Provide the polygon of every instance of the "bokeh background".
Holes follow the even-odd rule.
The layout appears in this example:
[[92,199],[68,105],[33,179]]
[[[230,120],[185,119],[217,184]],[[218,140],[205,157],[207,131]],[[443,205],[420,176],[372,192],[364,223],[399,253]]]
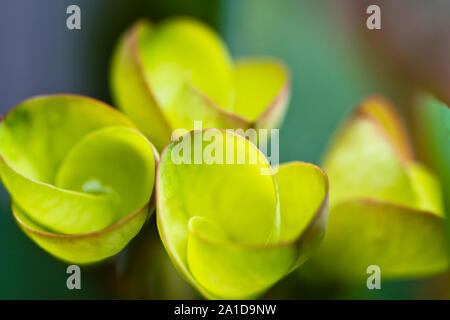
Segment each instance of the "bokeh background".
[[[138,18],[145,17],[158,21],[172,15],[189,15],[199,18],[218,31],[225,40],[233,56],[250,55],[269,55],[278,57],[286,62],[292,73],[292,97],[289,110],[280,132],[280,161],[299,160],[318,163],[328,141],[343,118],[367,95],[378,94],[386,96],[397,104],[407,123],[417,156],[435,170],[442,181],[448,214],[450,205],[450,110],[444,107],[423,109],[414,105],[414,95],[421,90],[430,90],[449,104],[450,97],[450,2],[445,0],[400,0],[394,1],[332,0],[191,0],[187,1],[169,0],[5,0],[0,2],[0,108],[2,115],[22,100],[37,94],[62,93],[78,93],[111,102],[108,84],[109,64],[112,50],[119,35]],[[14,299],[191,298],[200,298],[176,273],[168,260],[155,229],[154,217],[122,253],[100,264],[82,268],[82,290],[69,291],[66,287],[66,264],[56,260],[40,249],[20,231],[14,222],[9,209],[9,197],[1,185],[0,194],[0,299]],[[440,298],[448,297],[449,284],[448,275],[418,280],[382,282],[382,290],[369,291],[362,283],[360,288],[317,287],[294,274],[278,284],[266,294],[265,298],[308,299],[312,298],[393,299]],[[379,4],[382,12],[382,30],[367,31],[365,10],[369,4]],[[66,8],[72,4],[80,5],[82,30],[69,31],[66,27]]]

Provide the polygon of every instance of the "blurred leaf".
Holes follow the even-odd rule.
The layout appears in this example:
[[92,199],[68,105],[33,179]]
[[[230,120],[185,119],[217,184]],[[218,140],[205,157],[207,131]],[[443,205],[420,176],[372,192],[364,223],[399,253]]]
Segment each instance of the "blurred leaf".
[[420,276],[428,276],[444,272],[447,268],[445,233],[443,219],[427,212],[412,209],[404,206],[368,199],[356,199],[340,203],[331,210],[329,221],[329,227],[323,242],[312,262],[320,266],[319,272],[324,270],[324,274],[338,281],[358,282],[362,285],[369,275],[366,272],[367,266],[376,265],[380,267],[382,279],[414,278]]
[[[443,188],[444,202],[448,214],[450,208],[450,148],[448,147],[450,144],[450,111],[447,105],[427,94],[421,94],[416,97],[415,106],[415,113],[414,124],[417,140],[419,155],[438,173]],[[447,219],[447,243],[450,243],[450,224]],[[449,246],[449,258],[450,256],[450,244]]]
[[258,125],[270,128],[280,126],[289,97],[289,81],[290,76],[288,71],[282,62],[272,58],[241,58],[236,61],[235,71],[236,89],[236,101],[233,107],[234,111],[250,121],[255,121]]
[[120,107],[137,125],[142,132],[154,142],[156,147],[160,150],[170,141],[171,130],[161,111],[158,107],[153,93],[150,91],[148,81],[145,80],[144,72],[142,64],[139,59],[138,45],[140,34],[150,32],[149,25],[142,23],[134,26],[129,33],[125,35],[120,39],[119,46],[114,53],[111,74],[111,82],[112,92],[116,102]]
[[426,276],[442,272],[448,267],[448,261],[446,256],[445,221],[439,182],[429,171],[409,157],[409,148],[401,148],[409,144],[400,137],[406,137],[402,124],[394,110],[384,99],[372,98],[363,102],[361,106],[343,127],[325,156],[324,165],[332,183],[330,191],[330,202],[331,210],[328,230],[321,246],[311,262],[317,269],[339,281],[355,282],[367,278],[366,269],[369,265],[379,265],[383,279]]
[[[205,25],[190,18],[172,18],[154,27],[146,21],[137,22],[120,40],[112,61],[111,74],[111,88],[118,106],[135,121],[144,134],[157,144],[158,149],[162,149],[170,137],[170,131],[180,128],[192,130],[194,120],[201,120],[205,122],[204,126],[222,128],[241,128],[269,126],[277,126],[281,122],[287,105],[289,94],[289,75],[283,63],[265,59],[234,66],[226,48],[221,39]],[[185,101],[191,102],[186,107]]]

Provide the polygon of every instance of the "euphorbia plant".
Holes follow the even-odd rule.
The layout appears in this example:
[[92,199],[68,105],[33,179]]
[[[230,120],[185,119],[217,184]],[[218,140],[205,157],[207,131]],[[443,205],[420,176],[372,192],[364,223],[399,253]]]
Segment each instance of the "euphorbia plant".
[[137,22],[120,40],[112,61],[111,74],[111,87],[117,106],[135,122],[140,130],[161,150],[170,140],[173,129],[184,128],[192,131],[194,120],[202,120],[205,128],[275,128],[280,122],[285,112],[289,96],[290,77],[286,68],[280,61],[270,58],[239,59],[233,62],[225,46],[217,35],[204,24],[189,18],[173,18],[155,26],[146,21]]
[[[163,242],[174,264],[187,281],[208,298],[249,298],[256,297],[307,260],[320,242],[326,228],[328,213],[328,178],[321,169],[311,164],[296,162],[281,165],[275,175],[261,174],[270,172],[271,168],[266,158],[254,145],[244,138],[229,131],[214,129],[208,129],[203,131],[191,131],[171,144],[163,151],[157,172],[156,195],[158,228]],[[196,153],[222,155],[228,161],[195,163]],[[195,142],[201,140],[203,135],[213,136],[215,141],[199,146]],[[246,163],[230,163],[238,154],[245,155]],[[186,161],[179,161],[176,156],[182,152]],[[249,160],[252,153],[257,156],[253,163]],[[213,147],[217,141],[223,141]]]
[[330,212],[329,225],[323,243],[311,262],[320,277],[329,276],[336,281],[365,283],[367,268],[372,265],[380,267],[382,279],[387,279],[426,276],[442,272],[448,267],[444,224],[445,220],[439,183],[436,177],[425,167],[414,160],[407,134],[400,117],[388,101],[375,96],[364,101],[342,128],[326,153],[323,164],[332,182],[330,190]]
[[150,142],[136,130],[132,122],[119,112],[96,100],[74,95],[38,96],[22,103],[6,115],[0,125],[1,178],[12,199],[11,204],[14,218],[25,233],[41,247],[60,259],[76,263],[90,263],[104,259],[117,253],[138,233],[150,212],[150,199],[153,191],[157,154]]

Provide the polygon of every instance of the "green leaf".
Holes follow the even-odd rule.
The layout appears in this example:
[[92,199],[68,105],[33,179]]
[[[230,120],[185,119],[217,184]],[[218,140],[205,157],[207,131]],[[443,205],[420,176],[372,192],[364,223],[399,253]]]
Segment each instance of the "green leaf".
[[83,264],[98,262],[114,255],[121,251],[138,233],[147,219],[152,210],[147,204],[137,211],[130,214],[125,218],[120,220],[104,229],[88,233],[72,234],[63,234],[50,232],[40,226],[28,218],[27,214],[13,203],[12,208],[15,220],[23,231],[42,248],[54,256],[70,263]]
[[[450,143],[450,107],[429,94],[423,93],[419,93],[415,100],[413,129],[418,138],[416,139],[418,152],[425,161],[429,165],[434,169],[442,185],[444,205],[448,213],[450,208],[450,166],[448,165],[450,157],[450,148],[446,148]],[[450,222],[447,218],[447,243],[450,243]],[[448,255],[450,258],[450,244],[448,247]]]
[[146,21],[137,22],[120,40],[114,54],[111,67],[111,88],[117,104],[138,126],[141,131],[155,143],[160,151],[169,140],[171,130],[182,128],[192,131],[194,120],[201,120],[205,122],[204,126],[229,129],[237,128],[260,127],[271,128],[277,126],[283,118],[289,97],[289,86],[290,78],[285,66],[281,62],[270,59],[245,60],[234,65],[225,46],[219,37],[205,25],[190,18],[172,18],[154,27]]
[[[28,100],[18,106],[5,116],[0,126],[1,177],[12,198],[14,214],[19,214],[18,220],[25,232],[47,251],[65,260],[75,260],[80,263],[97,261],[107,257],[107,252],[117,252],[125,246],[124,239],[130,240],[137,232],[148,214],[148,210],[140,210],[149,203],[154,184],[156,160],[153,147],[145,137],[134,129],[134,125],[125,117],[113,109],[97,101],[78,96],[57,95],[39,97]],[[70,243],[71,239],[87,238],[91,239],[91,234],[95,234],[96,241],[104,240],[104,244],[91,252],[86,252],[84,256],[69,245],[63,247],[58,239],[65,238],[64,243]],[[102,236],[102,231],[111,229],[112,224],[120,225],[131,224],[117,229],[130,231],[131,238],[122,236],[114,243],[111,239],[119,237],[116,235]],[[128,219],[133,213],[140,211],[143,218]],[[136,223],[124,223],[125,220],[142,221],[138,229]],[[59,243],[52,245],[50,239]]]
[[281,214],[280,229],[281,229],[279,242],[296,242],[297,246],[297,255],[295,263],[291,268],[291,271],[305,262],[315,251],[321,242],[324,235],[328,220],[329,204],[329,192],[327,175],[318,167],[312,164],[300,162],[290,162],[280,166],[276,175],[278,187]]
[[371,265],[379,265],[383,279],[427,276],[441,272],[448,268],[444,225],[445,221],[439,182],[429,170],[413,160],[405,130],[399,117],[389,103],[379,98],[372,98],[363,102],[360,107],[343,127],[329,149],[325,157],[324,166],[332,182],[330,193],[330,201],[331,209],[328,228],[323,243],[309,264],[321,277],[350,283],[367,279],[366,268]]
[[439,181],[428,169],[419,163],[413,162],[407,164],[407,169],[410,175],[412,185],[415,191],[416,199],[416,208],[422,210],[432,213],[444,218],[445,216],[443,205],[443,201]]
[[448,267],[448,262],[445,255],[446,245],[443,220],[435,215],[403,206],[369,199],[357,199],[339,204],[331,211],[329,219],[329,227],[325,236],[323,243],[312,261],[320,274],[324,274],[339,281],[358,282],[363,285],[368,276],[365,269],[371,265],[380,266],[382,279],[398,279],[433,275],[445,271]]
[[194,130],[194,121],[202,120],[202,126],[208,128],[238,128],[247,129],[250,124],[241,118],[223,110],[202,94],[195,87],[185,82],[180,89],[179,93],[172,103],[165,108],[165,115],[174,128],[182,128],[188,130]]
[[69,152],[59,168],[55,180],[55,185],[60,188],[81,192],[99,194],[105,194],[112,199],[117,216],[115,220],[123,218],[130,213],[137,210],[148,202],[154,186],[155,170],[155,163],[152,148],[148,141],[139,133],[133,129],[121,127],[108,127],[96,131],[82,138]]
[[110,81],[114,100],[120,109],[131,118],[138,127],[150,140],[154,142],[159,151],[170,142],[171,129],[160,108],[145,76],[145,72],[140,58],[139,47],[138,43],[140,36],[144,37],[148,33],[152,33],[152,28],[148,23],[142,22],[137,24],[128,32],[120,38],[118,45],[114,52],[112,60]]
[[202,23],[190,18],[172,18],[156,26],[153,32],[144,34],[139,38],[140,52],[146,75],[158,101],[162,108],[170,104],[177,94],[180,87],[187,81],[201,91],[217,104],[229,109],[233,103],[233,67],[231,59],[224,44],[216,34]]
[[364,197],[373,197],[381,200],[395,202],[406,205],[414,201],[414,191],[407,170],[389,140],[384,137],[385,133],[377,122],[367,116],[355,115],[343,129],[337,137],[335,142],[328,150],[324,162],[324,167],[334,185],[330,191],[330,200],[332,206],[345,200]]
[[243,246],[230,241],[224,230],[220,229],[217,224],[207,218],[195,216],[189,220],[189,233],[187,243],[187,261],[190,271],[195,279],[210,292],[213,292],[215,296],[231,299],[238,299],[244,297],[254,297],[288,273],[297,255],[295,246],[259,246]]
[[[168,146],[162,154],[157,176],[157,214],[159,231],[169,255],[182,275],[206,297],[234,299],[256,297],[304,261],[315,248],[323,236],[327,219],[328,183],[325,174],[318,168],[309,164],[295,163],[281,166],[276,175],[261,174],[271,169],[268,161],[260,151],[247,140],[230,132],[216,129],[209,130],[190,132]],[[213,162],[207,157],[211,145],[215,146],[214,155],[222,155]],[[207,136],[213,137],[210,143],[197,144]],[[246,162],[237,164],[239,155],[245,154]],[[184,163],[176,157],[182,152],[184,157]],[[199,161],[198,154],[203,155],[204,161]],[[298,177],[292,180],[288,177]]]
[[234,111],[248,120],[258,122],[271,121],[271,123],[263,123],[270,128],[278,127],[285,113],[289,96],[290,77],[287,68],[282,62],[272,58],[244,58],[237,60],[235,68],[236,90],[236,101],[234,107]]

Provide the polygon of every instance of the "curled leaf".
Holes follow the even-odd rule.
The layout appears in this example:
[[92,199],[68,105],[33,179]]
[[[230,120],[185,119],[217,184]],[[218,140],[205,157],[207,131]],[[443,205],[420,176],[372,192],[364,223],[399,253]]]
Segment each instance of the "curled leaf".
[[[328,203],[328,183],[326,175],[318,168],[312,165],[298,162],[281,165],[276,175],[260,174],[266,170],[271,170],[269,163],[262,153],[246,139],[230,132],[217,129],[189,132],[169,145],[162,154],[157,176],[156,192],[158,229],[170,257],[181,274],[206,297],[234,299],[256,297],[305,261],[320,243],[327,223]],[[198,154],[207,155],[216,141],[222,141],[212,153],[222,155],[213,162],[198,160]],[[214,136],[214,142],[197,145],[204,135]],[[183,150],[184,161],[179,161],[176,156]],[[244,154],[247,161],[238,163],[237,159]],[[255,161],[250,161],[253,154]]]
[[283,63],[271,58],[264,58],[239,60],[234,64],[225,46],[217,35],[206,26],[199,22],[188,18],[173,18],[155,26],[146,21],[137,22],[120,40],[112,60],[111,75],[111,88],[117,104],[137,125],[141,131],[161,149],[169,142],[171,132],[175,129],[182,128],[192,131],[194,120],[203,120],[204,127],[225,128],[240,128],[259,127],[272,128],[278,126],[284,115],[289,97],[289,74]]
[[324,160],[324,167],[333,183],[330,192],[330,211],[329,225],[324,241],[311,263],[318,271],[331,276],[338,281],[355,282],[367,278],[366,270],[369,265],[376,265],[380,267],[384,279],[425,276],[442,272],[448,267],[444,225],[445,219],[439,182],[429,170],[413,160],[406,132],[399,117],[389,103],[382,98],[374,97],[364,101],[354,115],[344,126],[329,149]]
[[87,263],[101,260],[118,252],[137,234],[149,213],[148,207],[154,184],[156,160],[154,148],[144,136],[134,129],[134,125],[125,117],[113,109],[97,101],[79,96],[57,95],[38,97],[25,101],[7,114],[0,125],[0,165],[2,181],[11,195],[13,213],[16,220],[24,231],[43,248],[61,259],[78,263]]

